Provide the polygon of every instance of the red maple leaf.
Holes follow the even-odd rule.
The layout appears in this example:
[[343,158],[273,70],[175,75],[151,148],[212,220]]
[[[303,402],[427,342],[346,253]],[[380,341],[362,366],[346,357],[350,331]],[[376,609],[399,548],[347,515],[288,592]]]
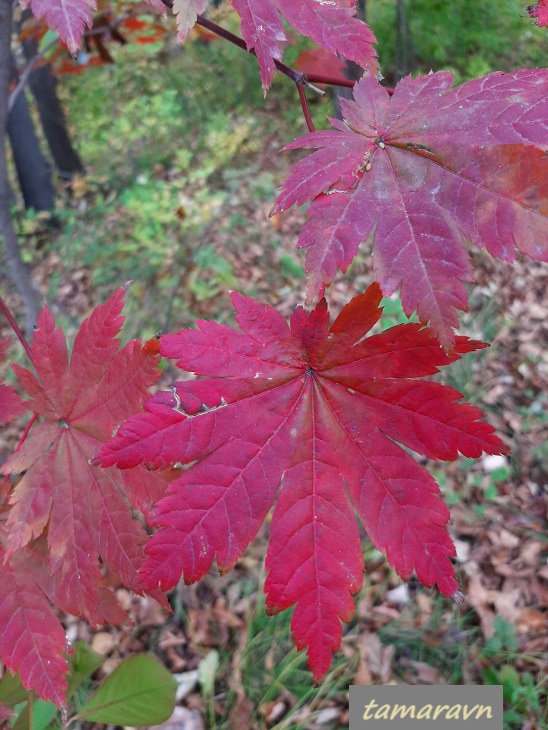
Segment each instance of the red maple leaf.
[[[11,559],[5,555],[6,534],[5,521],[9,510],[7,501],[11,487],[9,480],[0,481],[0,584],[2,588],[0,592],[0,657],[12,674],[19,670],[24,687],[34,688],[43,699],[50,700],[60,706],[64,703],[67,685],[64,676],[68,671],[68,665],[63,655],[66,650],[66,639],[64,629],[54,613],[42,587],[36,581],[30,568],[33,561],[29,561],[30,550],[26,549],[20,551]],[[47,579],[47,575],[44,571],[41,577]]]
[[353,596],[361,587],[363,564],[356,512],[372,541],[405,580],[414,572],[427,586],[435,583],[446,596],[459,591],[450,559],[456,552],[445,529],[449,516],[435,481],[399,444],[433,459],[454,460],[459,452],[471,457],[507,451],[477,408],[458,402],[462,394],[446,386],[419,379],[485,344],[458,336],[453,353],[445,353],[432,331],[417,324],[400,325],[380,334],[362,339],[379,318],[380,288],[375,284],[350,302],[330,327],[325,299],[308,315],[299,306],[288,325],[279,313],[239,294],[231,294],[241,332],[212,322],[198,321],[199,328],[161,337],[161,354],[178,360],[177,366],[205,378],[175,384],[170,392],[159,393],[146,403],[147,412],[129,419],[99,454],[104,465],[131,469],[142,463],[151,469],[197,462],[175,480],[157,506],[151,523],[161,528],[146,546],[149,557],[141,569],[143,588],[173,588],[182,573],[186,582],[196,581],[208,571],[215,556],[222,572],[231,569],[255,536],[277,496],[267,560],[267,609],[272,614],[296,604],[292,625],[298,649],[307,647],[310,664],[318,680],[325,674],[341,638],[341,623],[353,616]]
[[540,0],[536,3],[525,7],[529,16],[535,19],[535,24],[541,27],[548,27],[548,0]]
[[[85,617],[93,624],[124,621],[124,615],[113,594],[107,589],[100,563],[130,588],[135,588],[137,572],[144,558],[143,546],[147,537],[140,523],[132,518],[128,494],[146,510],[161,494],[161,478],[142,469],[136,474],[100,469],[91,463],[98,448],[110,438],[118,425],[141,408],[149,387],[157,381],[159,356],[151,354],[135,339],[120,349],[117,335],[121,329],[124,289],[119,289],[106,304],[97,307],[76,336],[70,360],[64,336],[47,307],[41,311],[31,351],[37,376],[27,369],[13,366],[19,381],[31,398],[27,406],[41,417],[24,442],[0,469],[5,474],[22,474],[10,497],[10,507],[1,539],[6,584],[14,595],[18,591],[43,605],[46,600],[40,592],[35,595],[24,581],[35,581],[54,603],[67,612]],[[26,661],[23,641],[9,650],[12,625],[0,614],[0,653],[10,669]],[[47,539],[39,565],[17,572],[15,567],[30,550],[29,543],[41,536],[47,525]],[[47,630],[28,620],[26,625],[25,641],[37,646],[42,658],[51,659],[47,643],[42,650],[41,638],[31,640],[36,630]],[[26,681],[21,669],[22,679],[44,696],[33,674]],[[56,702],[62,690],[58,672],[51,671],[56,678],[57,698],[47,695]],[[31,554],[37,555],[35,542]],[[16,571],[10,579],[9,570]]]
[[30,0],[22,4],[29,5],[35,17],[39,19],[45,17],[48,26],[53,30],[57,30],[61,39],[65,42],[70,52],[75,55],[80,47],[85,27],[91,28],[93,24],[93,13],[97,6],[96,0]]
[[68,665],[63,656],[66,651],[65,631],[53,611],[47,597],[30,572],[29,567],[32,563],[26,550],[20,551],[10,559],[6,557],[0,538],[0,582],[2,589],[0,596],[0,656],[8,669],[13,673],[19,671],[22,683],[28,689],[34,689],[41,698],[51,701],[58,706],[64,705],[67,686],[64,676],[68,671]]
[[[13,388],[0,382],[0,423],[6,423],[12,420],[26,410],[26,404],[17,394]],[[4,356],[10,344],[10,339],[0,339],[0,361]]]
[[275,70],[274,60],[281,60],[283,43],[287,41],[280,14],[284,16],[291,26],[303,35],[308,36],[316,43],[334,54],[338,53],[346,58],[355,62],[375,75],[378,70],[375,51],[372,44],[376,43],[376,38],[366,24],[354,17],[355,13],[355,0],[331,0],[325,3],[319,3],[314,0],[231,0],[232,5],[241,17],[241,31],[249,50],[253,49],[258,59],[263,89],[269,89]]
[[452,89],[453,75],[445,71],[414,79],[407,77],[398,84],[392,97],[373,78],[365,78],[354,87],[354,101],[340,100],[344,121],[330,120],[336,129],[308,134],[288,145],[286,149],[313,148],[319,150],[295,165],[284,183],[272,214],[313,199],[298,245],[308,249],[306,268],[309,273],[309,296],[321,295],[338,268],[346,270],[360,247],[374,229],[373,265],[384,295],[390,295],[399,285],[405,313],[416,311],[423,322],[431,322],[445,347],[453,341],[453,329],[458,323],[457,309],[467,309],[467,292],[463,282],[472,280],[472,270],[463,243],[466,238],[508,262],[515,258],[515,247],[535,259],[548,259],[548,157],[542,151],[548,141],[548,76],[543,68],[506,74],[494,73]]

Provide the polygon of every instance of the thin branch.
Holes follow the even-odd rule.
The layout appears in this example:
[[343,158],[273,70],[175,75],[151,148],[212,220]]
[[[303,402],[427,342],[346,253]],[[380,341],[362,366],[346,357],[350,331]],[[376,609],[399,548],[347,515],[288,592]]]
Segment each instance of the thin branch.
[[[214,22],[202,16],[200,14],[197,18],[196,24],[201,26],[213,33],[237,46],[246,52],[256,56],[255,49],[248,49],[245,40]],[[301,84],[306,83],[307,77],[304,73],[298,71],[275,59],[273,59],[276,69],[289,78],[296,84]],[[168,5],[169,0],[162,0],[166,6],[171,7],[171,4]]]
[[19,327],[9,308],[0,295],[0,310],[3,312],[11,327],[21,343],[31,362],[34,365],[31,349],[23,333]]
[[303,84],[297,84],[297,87],[302,108],[305,119],[309,132],[314,132],[315,128],[311,117],[305,92]]
[[[357,82],[343,77],[326,76],[319,74],[306,74],[295,69],[273,58],[276,69],[296,83],[307,86],[320,95],[324,95],[324,92],[313,85],[315,83],[352,88]],[[246,52],[256,56],[255,49],[248,49],[245,40],[214,22],[198,14],[196,23],[222,38],[232,43]],[[166,7],[171,8],[172,4],[171,0],[161,0]],[[389,93],[393,93],[393,89],[386,88]]]
[[[273,59],[276,69],[289,78],[296,84],[302,84],[310,86],[317,93],[323,95],[324,92],[312,86],[313,82],[335,85],[348,86],[349,83],[347,79],[342,79],[326,78],[314,75],[308,75],[298,71],[280,61]],[[218,36],[230,42],[250,54],[256,56],[255,49],[249,49],[244,39],[205,17],[201,15],[197,16],[196,24],[201,26]],[[173,9],[173,4],[172,0],[162,0],[162,2],[168,9]]]
[[351,88],[355,85],[356,81],[354,80],[347,79],[343,77],[327,77],[320,74],[307,74],[306,77],[308,82],[315,83],[320,83],[328,85],[346,87]]

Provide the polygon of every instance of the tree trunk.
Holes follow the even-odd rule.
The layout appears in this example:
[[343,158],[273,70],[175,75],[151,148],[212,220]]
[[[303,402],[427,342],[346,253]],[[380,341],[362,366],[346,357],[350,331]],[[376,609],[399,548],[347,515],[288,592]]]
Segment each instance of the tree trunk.
[[[338,119],[342,119],[339,101],[340,98],[352,99],[353,93],[353,89],[346,87],[335,87],[334,94],[335,115]],[[356,82],[363,76],[363,69],[356,63],[346,60],[345,77]],[[365,22],[367,17],[367,0],[358,0],[356,17]]]
[[16,235],[10,215],[10,193],[8,180],[5,141],[5,137],[8,120],[8,105],[11,56],[12,0],[0,0],[0,234],[3,238],[11,277],[23,300],[25,311],[25,329],[30,338],[37,319],[38,307],[40,296],[34,287],[29,274],[22,260]]
[[[7,129],[11,145],[18,178],[26,209],[32,208],[38,211],[53,211],[55,203],[55,193],[51,180],[51,173],[46,160],[42,153],[30,113],[24,89],[18,95],[8,117]],[[12,57],[10,61],[12,76],[16,76],[15,65]]]
[[398,82],[400,79],[409,74],[415,69],[415,56],[405,4],[404,0],[397,0],[396,35],[395,62],[394,84]]
[[[29,78],[29,85],[36,102],[44,133],[58,174],[64,179],[70,180],[75,174],[84,174],[84,167],[77,153],[73,147],[68,132],[65,117],[56,92],[57,81],[52,73],[50,64],[46,64],[33,70]],[[34,38],[29,37],[22,42],[25,58],[29,61],[38,53],[38,44]],[[30,15],[30,10],[24,13]]]

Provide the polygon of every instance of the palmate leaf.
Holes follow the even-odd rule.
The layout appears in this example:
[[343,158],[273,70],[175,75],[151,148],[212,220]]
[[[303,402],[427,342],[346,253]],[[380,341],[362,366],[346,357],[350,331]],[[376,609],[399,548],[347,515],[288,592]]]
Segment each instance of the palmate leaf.
[[[0,382],[0,423],[7,423],[15,418],[26,410],[26,404],[20,397],[12,387]],[[4,356],[10,344],[10,339],[0,339],[0,361]]]
[[515,248],[535,259],[548,260],[548,158],[544,151],[548,138],[548,73],[544,68],[504,74],[497,72],[452,89],[453,77],[448,71],[400,81],[392,96],[372,78],[365,78],[354,87],[354,101],[340,100],[344,121],[330,120],[336,129],[308,134],[287,145],[287,149],[314,148],[318,151],[294,165],[283,186],[272,213],[312,200],[298,246],[308,249],[309,297],[320,296],[338,269],[346,270],[360,247],[374,229],[373,264],[384,295],[390,295],[399,285],[406,314],[416,311],[422,321],[431,323],[445,347],[451,345],[458,320],[457,309],[467,309],[467,293],[463,282],[472,280],[472,271],[464,245],[465,238],[508,262],[515,258]]
[[461,453],[471,457],[507,451],[476,408],[459,401],[461,393],[436,383],[419,379],[485,345],[458,336],[453,353],[445,353],[431,330],[409,323],[362,340],[379,317],[380,288],[375,284],[345,307],[330,328],[325,299],[309,315],[297,307],[288,325],[279,313],[241,295],[232,294],[240,330],[199,320],[198,329],[161,337],[161,353],[204,379],[175,383],[171,392],[159,393],[146,403],[146,413],[129,418],[99,455],[105,467],[134,468],[144,463],[150,469],[195,463],[172,483],[153,514],[152,523],[160,528],[147,547],[148,558],[140,571],[143,588],[173,588],[182,574],[186,582],[196,581],[208,571],[215,556],[222,572],[232,568],[256,534],[277,496],[267,558],[267,610],[272,613],[297,605],[291,622],[298,648],[307,648],[310,664],[318,680],[325,674],[342,635],[340,621],[353,616],[353,596],[361,587],[363,564],[356,513],[372,541],[404,579],[414,572],[427,585],[436,584],[445,595],[455,595],[459,590],[450,559],[455,549],[445,529],[449,516],[434,480],[399,444],[433,459],[451,460]]
[[[92,624],[124,622],[125,616],[112,591],[107,588],[99,560],[129,588],[137,588],[136,577],[144,557],[145,530],[132,516],[128,495],[145,509],[162,494],[161,478],[142,469],[133,474],[98,468],[91,463],[98,448],[112,436],[113,430],[131,414],[140,410],[149,387],[157,381],[159,357],[135,340],[118,350],[124,291],[122,287],[105,304],[96,308],[77,334],[70,360],[64,336],[46,306],[41,312],[31,350],[37,376],[27,369],[13,366],[20,383],[31,398],[27,406],[42,418],[22,444],[0,469],[3,474],[23,474],[12,491],[0,537],[3,565],[2,587],[10,587],[0,607],[0,655],[11,670],[20,668],[23,683],[57,704],[64,691],[63,668],[64,633],[60,624],[55,631],[51,628],[52,616],[46,609],[49,599],[63,610],[87,618]],[[37,683],[36,674],[24,672],[28,644],[34,646],[42,663],[51,662],[51,691]],[[13,607],[19,605],[21,615],[45,616],[43,623],[25,618],[16,625],[22,640],[10,645],[14,624],[9,620]],[[40,538],[47,526],[47,538]],[[50,637],[42,643],[42,633]]]

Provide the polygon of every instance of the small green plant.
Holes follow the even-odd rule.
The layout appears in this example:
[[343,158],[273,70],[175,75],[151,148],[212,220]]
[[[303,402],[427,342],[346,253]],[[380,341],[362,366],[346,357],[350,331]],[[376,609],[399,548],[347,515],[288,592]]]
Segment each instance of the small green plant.
[[530,672],[518,670],[515,665],[524,656],[519,654],[519,645],[514,626],[497,615],[494,621],[494,634],[486,643],[483,654],[489,664],[483,671],[484,684],[502,685],[505,708],[504,715],[504,725],[506,730],[517,730],[523,727],[524,718],[542,728],[548,727],[547,694],[548,677],[540,675],[539,681],[535,680]]
[[[80,720],[114,724],[147,726],[161,723],[172,714],[175,703],[176,681],[160,662],[149,654],[136,654],[125,659],[96,690],[91,676],[101,667],[105,659],[84,642],[76,642],[69,658],[68,692],[69,712],[62,712],[52,703],[38,698],[34,692],[25,690],[18,675],[5,674],[0,683],[0,702],[12,709],[15,715],[13,727],[17,730],[55,730],[62,727],[68,727]],[[75,712],[70,716],[70,709]]]

